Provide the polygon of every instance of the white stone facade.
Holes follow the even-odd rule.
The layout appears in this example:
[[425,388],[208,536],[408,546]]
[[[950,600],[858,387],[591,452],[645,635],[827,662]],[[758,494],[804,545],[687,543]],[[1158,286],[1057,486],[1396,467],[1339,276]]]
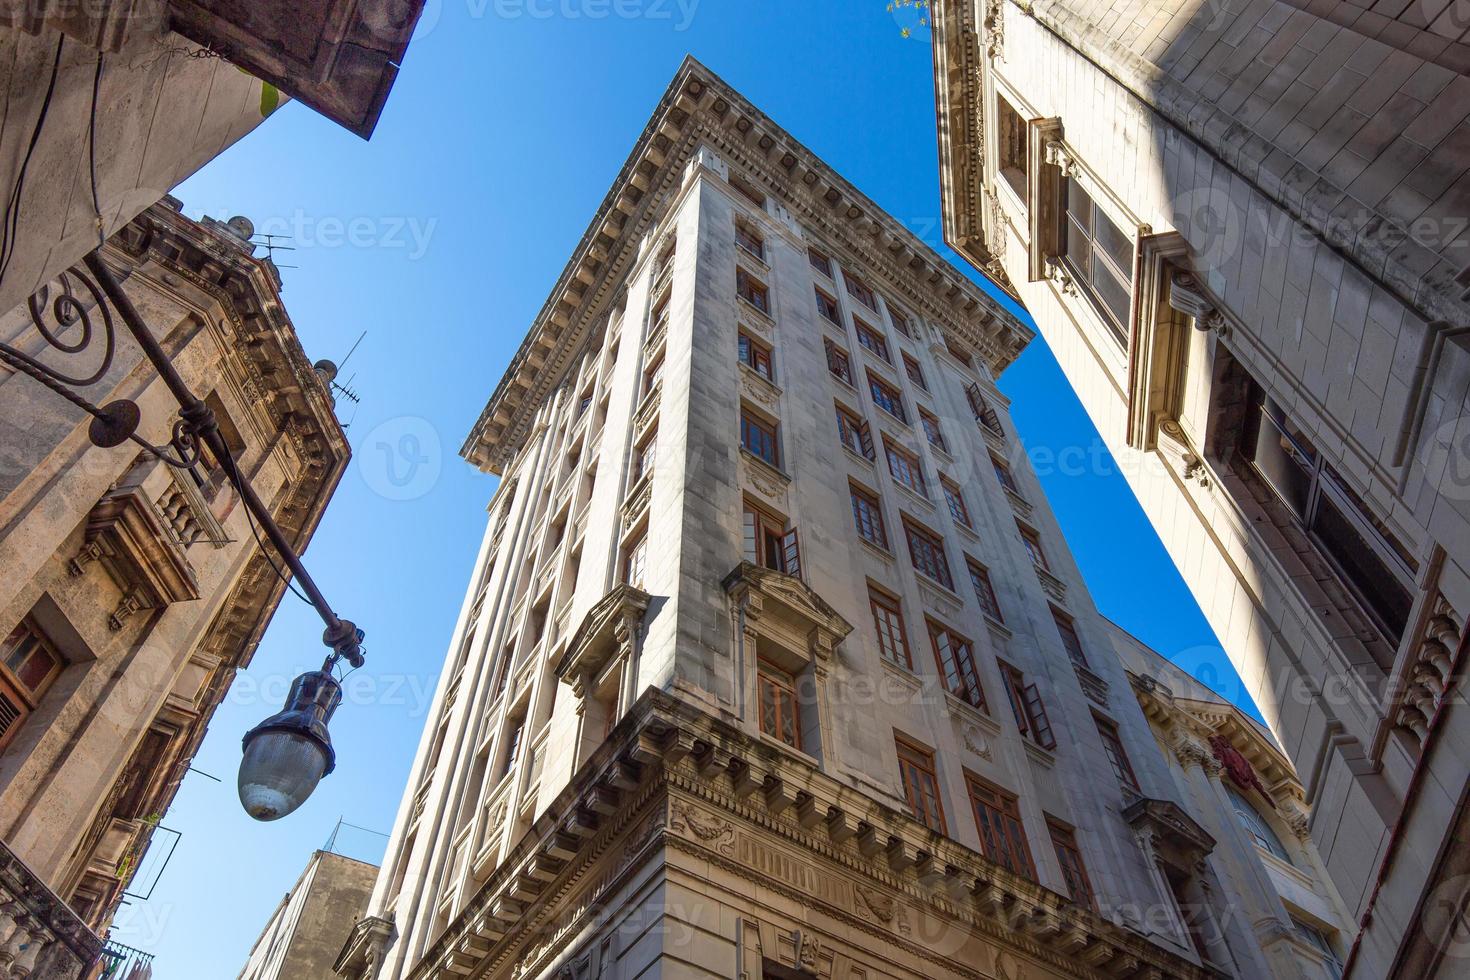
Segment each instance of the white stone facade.
[[[1458,693],[1470,600],[1470,501],[1465,475],[1470,356],[1464,345],[1470,192],[1470,87],[1464,74],[1465,5],[1170,0],[1162,3],[954,0],[935,5],[936,59],[947,236],[958,250],[1012,289],[1030,311],[1303,782],[1313,813],[1312,834],[1357,928],[1340,937],[1353,976],[1426,975],[1462,968],[1453,937],[1464,897],[1467,716]],[[1095,228],[1112,228],[1089,257],[1074,222],[1090,200]]]
[[[344,977],[538,976],[899,977],[1268,974],[1249,924],[1231,913],[1204,833],[1162,753],[1032,472],[1012,451],[1017,439],[993,379],[1030,337],[1029,331],[703,67],[686,62],[466,447],[469,459],[503,476],[445,671],[367,917],[337,963]],[[871,594],[901,608],[907,653],[885,658]],[[876,543],[859,534],[854,487],[876,499],[885,531]],[[941,544],[948,571],[920,572],[910,523]],[[902,487],[887,448],[911,455],[924,488]],[[995,604],[971,579],[969,565],[989,571]],[[1045,550],[1042,568],[1022,540],[1022,523]],[[874,403],[896,392],[903,420]],[[949,634],[949,675],[933,630]],[[839,377],[833,349],[844,354],[852,384]],[[845,446],[839,410],[857,424]],[[1008,489],[994,460],[1012,458]]]

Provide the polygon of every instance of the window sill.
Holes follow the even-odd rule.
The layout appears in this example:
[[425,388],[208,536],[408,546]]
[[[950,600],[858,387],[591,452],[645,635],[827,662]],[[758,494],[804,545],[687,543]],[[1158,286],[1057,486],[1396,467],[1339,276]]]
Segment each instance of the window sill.
[[789,484],[792,479],[790,475],[778,467],[768,462],[742,446],[740,452],[741,456],[750,464],[763,474],[779,480],[783,487]]
[[889,675],[916,694],[922,689],[922,679],[909,668],[891,661],[884,657],[880,652],[878,656],[880,662]]
[[862,464],[869,469],[876,469],[876,460],[871,459],[854,450],[850,447],[844,444],[842,448],[846,454],[854,460]]
[[964,612],[964,601],[959,595],[946,588],[941,584],[929,578],[923,573],[916,570],[920,590],[931,605],[937,606],[945,614],[952,617],[958,617]]
[[994,634],[1003,640],[1009,640],[1014,636],[1013,631],[1001,622],[987,613],[982,613],[988,629]]
[[876,557],[878,557],[886,563],[891,564],[896,561],[896,556],[886,548],[871,541],[859,535],[858,539],[862,545]]
[[911,423],[905,418],[896,415],[875,403],[875,405],[885,418],[889,421],[897,423],[903,426],[906,431],[912,431]]
[[[866,361],[872,366],[889,371],[896,372],[897,369],[891,360],[886,360],[860,343],[856,347],[861,351],[864,356]],[[886,378],[883,380],[892,383],[897,378]],[[892,385],[897,388],[897,384]]]
[[785,742],[771,736],[763,731],[757,731],[759,741],[765,746],[776,752],[786,755],[817,768],[821,768],[821,762],[819,758],[810,754],[803,750],[794,747]]
[[986,710],[973,705],[946,689],[941,688],[944,694],[946,704],[952,717],[958,712],[960,716],[979,723],[993,736],[998,736],[1000,732],[1000,726],[989,714]]
[[830,370],[828,372],[830,378],[847,390],[854,393],[857,393],[857,388],[852,382],[845,379]]
[[923,505],[926,512],[932,514],[934,506],[933,501],[926,497],[894,478],[893,483],[896,488],[906,495],[911,498],[913,502]]
[[737,257],[739,261],[752,265],[764,273],[769,273],[770,267],[765,257],[754,252],[738,242],[736,242]]
[[955,522],[955,528],[974,543],[981,543],[983,540],[976,529],[971,525],[966,525]]
[[925,443],[929,448],[939,459],[942,463],[953,464],[955,459],[946,446],[938,444],[928,439],[926,434]]
[[1022,517],[1029,517],[1033,510],[1033,505],[1013,489],[1002,485],[1003,490],[1013,509]]
[[778,401],[784,390],[772,380],[763,375],[743,362],[737,362],[742,376],[748,386],[755,389],[752,393],[756,398],[769,404]]
[[1054,752],[1045,749],[1037,744],[1028,736],[1022,735],[1022,740],[1028,756],[1036,763],[1048,769],[1054,768],[1056,759]]
[[748,299],[741,295],[737,294],[737,302],[747,310],[765,322],[774,325],[774,318],[772,314],[761,309]]

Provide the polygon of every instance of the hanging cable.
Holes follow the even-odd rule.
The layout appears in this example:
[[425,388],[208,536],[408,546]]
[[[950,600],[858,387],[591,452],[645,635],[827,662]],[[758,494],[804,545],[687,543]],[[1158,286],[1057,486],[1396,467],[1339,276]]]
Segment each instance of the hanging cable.
[[89,156],[89,171],[99,248],[105,244],[105,233],[98,188],[96,152],[97,116],[104,52],[98,49],[92,89],[88,136]]
[[57,81],[65,38],[62,34],[58,40],[50,78],[28,146],[18,171],[16,181],[7,203],[7,209],[4,219],[3,237],[0,241],[0,281],[2,283],[16,249],[16,237],[18,233],[19,211],[27,170],[47,117]]

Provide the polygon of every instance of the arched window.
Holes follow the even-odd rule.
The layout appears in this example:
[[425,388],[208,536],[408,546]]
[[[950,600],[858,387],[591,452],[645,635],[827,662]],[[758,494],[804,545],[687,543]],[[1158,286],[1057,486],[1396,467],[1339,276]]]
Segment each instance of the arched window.
[[1234,788],[1227,785],[1226,790],[1239,821],[1259,846],[1281,860],[1291,864],[1291,859],[1282,842],[1256,807]]

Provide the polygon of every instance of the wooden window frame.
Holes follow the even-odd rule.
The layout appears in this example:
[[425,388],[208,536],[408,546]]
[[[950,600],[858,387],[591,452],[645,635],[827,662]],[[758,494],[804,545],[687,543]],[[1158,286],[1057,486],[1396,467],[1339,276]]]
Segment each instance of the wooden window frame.
[[[748,406],[742,405],[740,423],[740,444],[742,449],[776,469],[781,469],[780,423],[767,417]],[[761,437],[758,443],[752,441],[752,435]],[[769,455],[763,451],[768,445]]]
[[[942,537],[905,516],[902,520],[906,544],[909,550],[912,567],[919,573],[952,591],[953,581]],[[916,538],[930,551],[937,555],[938,563],[936,570],[942,573],[942,577],[935,576],[920,563],[914,544]]]
[[843,325],[840,305],[836,299],[819,287],[814,287],[814,291],[817,310],[821,318],[831,324],[839,327]]
[[851,357],[847,350],[838,346],[829,339],[824,338],[824,348],[827,358],[828,370],[831,375],[850,387],[855,388],[855,379],[853,374]]
[[945,477],[940,476],[940,484],[951,516],[958,525],[967,529],[973,530],[973,520],[970,514],[961,489],[957,484]]
[[1026,551],[1033,564],[1044,571],[1051,572],[1045,549],[1042,543],[1040,534],[1036,529],[1017,521],[1016,525]]
[[[762,733],[802,752],[801,710],[796,691],[796,683],[793,675],[761,657],[757,665],[757,697],[759,726]],[[768,691],[772,703],[768,708]]]
[[847,292],[868,309],[876,312],[878,308],[876,294],[861,277],[852,274],[844,270],[844,282]]
[[1121,733],[1116,723],[1094,711],[1092,715],[1104,751],[1120,783],[1136,792],[1141,792],[1141,788],[1121,737]]
[[622,582],[634,588],[642,589],[646,582],[648,535],[646,525],[628,539],[624,547],[624,555],[620,569]]
[[766,209],[767,196],[741,174],[734,172],[730,172],[727,177],[727,183],[747,201],[763,211]]
[[876,459],[876,451],[869,424],[855,412],[846,408],[839,403],[834,403],[840,443],[850,451],[859,455],[871,462]]
[[1090,669],[1090,665],[1074,618],[1052,606],[1050,610],[1063,646],[1073,664]]
[[773,352],[772,347],[743,329],[737,332],[737,359],[745,366],[768,381],[775,383]]
[[1014,473],[1008,464],[994,453],[990,453],[989,456],[993,470],[1002,488],[1009,491],[1017,497],[1024,499],[1015,480]]
[[[5,750],[39,707],[47,693],[69,663],[35,619],[28,615],[13,627],[0,646],[0,708],[3,712],[3,730],[0,734],[0,753]],[[43,675],[33,676],[26,669],[43,657],[51,663]],[[12,665],[9,660],[29,648],[17,665]]]
[[788,522],[747,497],[743,503],[742,525],[743,543],[742,554],[754,564],[800,578],[802,574],[802,567],[798,532]]
[[965,703],[984,712],[988,712],[988,705],[975,656],[973,642],[939,621],[926,617],[926,626],[939,677],[944,688],[947,692]]
[[765,238],[747,222],[738,219],[735,223],[735,242],[738,247],[757,260],[764,263],[766,259]]
[[768,317],[772,316],[769,287],[762,281],[742,268],[737,267],[736,282],[737,295],[759,312]]
[[[896,444],[885,436],[882,440],[884,448],[886,464],[890,475],[896,483],[928,500],[927,483],[920,458],[915,454]],[[896,467],[895,461],[902,465]]]
[[921,366],[918,361],[906,352],[902,352],[902,360],[906,375],[915,386],[924,391],[930,391]]
[[869,369],[866,374],[869,386],[869,393],[874,402],[875,406],[900,422],[907,425],[908,418],[901,391],[888,383]]
[[[1134,270],[1138,251],[1136,227],[1132,235],[1125,231],[1098,202],[1096,196],[1073,175],[1062,180],[1060,205],[1061,235],[1061,261],[1115,340],[1126,350],[1128,346],[1134,291]],[[1128,244],[1129,254],[1125,265],[1103,244],[1099,244],[1099,222],[1104,223],[1121,241]],[[1122,290],[1127,300],[1126,308],[1120,312],[1113,308],[1098,285],[1098,281],[1110,281]],[[1086,198],[1088,212],[1086,225],[1079,219],[1083,209],[1073,210],[1074,193]],[[1087,245],[1084,258],[1073,254],[1074,237]],[[1100,270],[1094,267],[1100,261]]]
[[895,738],[902,786],[912,817],[931,829],[947,836],[947,827],[937,769],[936,757],[931,749],[895,733]]
[[1046,819],[1049,834],[1061,868],[1069,896],[1074,902],[1096,911],[1097,906],[1095,895],[1088,876],[1084,859],[1076,838],[1075,828],[1047,814]]
[[921,406],[917,406],[916,410],[920,420],[921,427],[929,444],[942,451],[948,452],[947,443],[944,436],[939,419]]
[[914,339],[914,334],[912,328],[912,320],[907,314],[897,308],[890,302],[888,308],[889,317],[895,330],[907,338]]
[[999,664],[1007,695],[1018,729],[1022,735],[1048,751],[1055,750],[1057,743],[1037,685],[1028,681],[1020,669],[1001,660]]
[[[902,608],[902,601],[897,597],[870,584],[868,590],[870,611],[873,615],[875,631],[878,637],[878,647],[880,658],[911,671],[913,667],[911,649],[907,640],[907,631]],[[898,649],[893,649],[895,637]]]
[[859,345],[887,364],[892,364],[892,356],[886,339],[875,329],[859,318],[854,317],[854,329]]
[[833,279],[833,268],[831,256],[819,249],[809,246],[808,251],[809,264],[816,271],[829,279]]
[[852,511],[858,535],[864,540],[887,551],[889,546],[881,499],[877,494],[850,482],[849,486]]
[[1004,624],[1004,617],[987,567],[966,555],[965,560],[968,575],[983,613],[989,618],[998,623]]
[[1028,120],[1004,94],[996,92],[996,137],[998,174],[1017,196],[1023,205],[1029,207],[1030,196],[1028,187],[1030,166],[1029,156]]
[[989,860],[1032,882],[1037,881],[1037,873],[1019,804],[1018,796],[970,772],[965,772],[967,792],[981,842],[981,850]]

